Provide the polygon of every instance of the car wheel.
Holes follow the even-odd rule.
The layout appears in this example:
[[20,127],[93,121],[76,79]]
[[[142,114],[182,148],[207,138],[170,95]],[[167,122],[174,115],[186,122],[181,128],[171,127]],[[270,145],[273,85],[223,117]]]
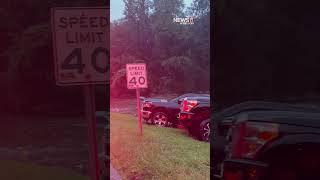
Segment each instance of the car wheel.
[[154,114],[152,118],[152,122],[156,125],[162,127],[166,127],[168,124],[168,115],[166,113],[162,112],[158,112],[154,113]]
[[210,141],[210,138],[212,131],[210,119],[203,121],[200,125],[200,140],[208,142]]

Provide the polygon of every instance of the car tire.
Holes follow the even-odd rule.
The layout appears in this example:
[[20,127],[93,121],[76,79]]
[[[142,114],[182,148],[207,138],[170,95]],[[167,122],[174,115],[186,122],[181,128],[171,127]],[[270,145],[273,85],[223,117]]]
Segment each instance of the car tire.
[[199,139],[202,141],[209,142],[210,140],[210,139],[212,132],[211,122],[210,119],[206,119],[208,120],[203,120],[205,121],[201,122],[200,126],[199,135]]
[[152,117],[152,123],[155,125],[162,127],[167,127],[168,125],[168,116],[165,112],[159,111],[157,112],[155,112]]

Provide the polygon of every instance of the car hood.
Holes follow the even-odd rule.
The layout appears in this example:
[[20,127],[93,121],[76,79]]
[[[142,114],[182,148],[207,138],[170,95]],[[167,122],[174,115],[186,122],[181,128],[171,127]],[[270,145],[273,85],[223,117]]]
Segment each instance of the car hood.
[[168,100],[167,99],[155,98],[151,98],[141,97],[141,100],[144,102],[168,102]]
[[239,123],[245,121],[249,121],[253,120],[256,122],[271,122],[279,124],[286,124],[299,126],[310,127],[320,128],[320,114],[318,111],[317,113],[313,112],[307,112],[287,111],[252,111],[250,112],[241,113],[237,116],[237,120],[238,119],[236,123]]
[[236,114],[241,111],[256,110],[286,110],[290,111],[315,112],[320,112],[320,108],[318,107],[310,106],[299,104],[284,103],[276,102],[256,101],[248,101],[246,102],[240,103],[232,106],[228,108],[221,110],[223,111],[213,113],[213,117],[217,117],[228,116],[234,114]]

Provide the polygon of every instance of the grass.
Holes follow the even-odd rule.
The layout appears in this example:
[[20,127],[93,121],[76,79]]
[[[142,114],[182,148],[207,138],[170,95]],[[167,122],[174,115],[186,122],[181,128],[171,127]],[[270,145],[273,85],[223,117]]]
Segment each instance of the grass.
[[143,135],[139,136],[137,133],[138,127],[137,118],[131,115],[116,113],[111,113],[110,124],[111,133],[110,145],[111,151],[110,155],[112,164],[119,172],[123,179],[195,179],[199,180],[206,179],[210,179],[210,147],[209,143],[201,142],[194,139],[188,136],[187,132],[181,129],[163,128],[147,125],[143,125]]
[[18,161],[7,161],[1,160],[0,163],[0,168],[1,170],[0,175],[0,179],[7,180],[21,180],[25,179],[40,180],[88,180],[88,177],[82,176],[65,169],[59,168],[53,168],[35,165],[35,164],[16,162]]

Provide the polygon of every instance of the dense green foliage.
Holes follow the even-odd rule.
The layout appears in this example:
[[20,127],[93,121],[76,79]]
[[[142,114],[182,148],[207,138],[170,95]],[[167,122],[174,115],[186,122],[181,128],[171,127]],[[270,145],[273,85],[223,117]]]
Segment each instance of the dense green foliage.
[[[126,89],[124,68],[126,63],[133,63],[142,60],[147,63],[149,88],[144,93],[180,93],[194,91],[208,91],[210,86],[209,80],[210,78],[210,43],[209,0],[195,0],[190,8],[185,8],[182,0],[124,0],[125,6],[124,18],[113,22],[112,21],[110,34],[111,38],[111,91],[112,95],[117,96],[129,93]],[[183,25],[173,22],[173,17],[187,17],[190,16],[195,16],[194,25]]]

